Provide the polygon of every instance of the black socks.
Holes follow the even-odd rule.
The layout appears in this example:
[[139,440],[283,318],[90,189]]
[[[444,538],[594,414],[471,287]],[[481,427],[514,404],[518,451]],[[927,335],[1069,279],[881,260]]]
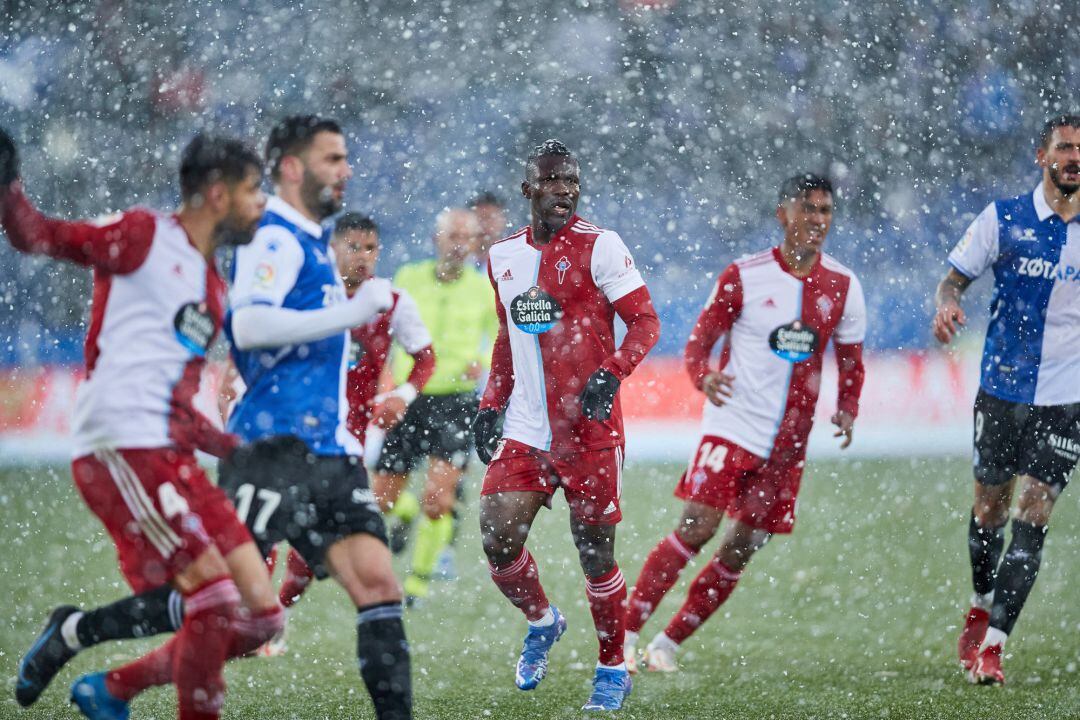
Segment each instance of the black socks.
[[81,646],[87,648],[105,641],[138,638],[174,631],[179,628],[183,620],[182,597],[170,587],[166,585],[135,596],[130,596],[114,603],[85,612],[76,625],[76,634]]
[[357,651],[360,673],[372,699],[378,720],[409,720],[412,716],[412,702],[410,653],[403,626],[401,601],[396,601],[365,606],[357,609]]
[[972,571],[974,592],[979,595],[986,595],[995,589],[995,578],[1004,544],[1004,527],[992,528],[983,528],[978,525],[973,512],[969,523],[968,545]]
[[1040,565],[1043,545],[1048,527],[1035,525],[1019,520],[1012,520],[1012,539],[997,574],[994,602],[990,618],[990,626],[1010,634],[1032,588],[1036,579]]

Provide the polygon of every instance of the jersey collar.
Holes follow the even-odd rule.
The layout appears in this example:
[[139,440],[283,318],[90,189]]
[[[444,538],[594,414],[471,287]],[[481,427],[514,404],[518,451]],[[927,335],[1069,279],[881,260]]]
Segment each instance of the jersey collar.
[[276,195],[271,195],[267,200],[266,211],[278,215],[318,240],[323,234],[323,229],[321,225],[307,218],[295,208]]
[[801,282],[804,281],[816,273],[821,264],[822,252],[819,250],[816,260],[808,273],[803,276],[797,276],[791,270],[784,259],[780,246],[774,246],[772,250],[774,258],[779,267],[787,274]]
[[[579,216],[575,213],[569,218],[564,226],[557,232],[552,237],[548,244],[549,245],[561,239],[565,239],[572,231],[575,224],[580,220]],[[527,244],[537,250],[542,250],[544,246],[536,244],[533,239],[532,223],[526,227],[526,234],[525,239]]]

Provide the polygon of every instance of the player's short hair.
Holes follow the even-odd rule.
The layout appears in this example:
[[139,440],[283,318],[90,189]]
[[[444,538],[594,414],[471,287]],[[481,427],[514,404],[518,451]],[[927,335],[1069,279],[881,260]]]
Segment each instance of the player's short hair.
[[573,159],[574,156],[567,146],[557,139],[548,139],[533,148],[527,159],[526,166],[526,176],[533,169],[537,169],[537,162],[541,157],[554,156],[565,157]]
[[377,223],[369,216],[358,212],[350,212],[343,213],[336,221],[334,228],[334,234],[337,235],[352,231],[369,231],[378,234],[379,230]]
[[337,134],[343,134],[342,128],[335,120],[314,115],[295,115],[284,118],[272,128],[265,149],[266,162],[270,169],[273,180],[278,180],[281,160],[288,155],[297,155],[308,148],[317,134],[321,132],[329,132]]
[[179,170],[179,180],[182,199],[189,200],[208,186],[216,182],[236,183],[242,181],[253,169],[261,176],[263,169],[263,163],[257,152],[247,144],[235,138],[199,133],[188,144],[182,152]]
[[1040,146],[1044,149],[1048,148],[1053,134],[1056,129],[1062,127],[1080,128],[1080,114],[1063,114],[1048,119],[1044,124],[1040,134]]
[[474,209],[479,206],[493,206],[504,209],[506,206],[502,197],[491,191],[484,190],[478,193],[469,201],[467,207]]
[[788,201],[806,197],[809,193],[815,190],[821,190],[833,195],[833,188],[830,178],[811,173],[801,173],[785,180],[781,185],[777,201],[782,204]]

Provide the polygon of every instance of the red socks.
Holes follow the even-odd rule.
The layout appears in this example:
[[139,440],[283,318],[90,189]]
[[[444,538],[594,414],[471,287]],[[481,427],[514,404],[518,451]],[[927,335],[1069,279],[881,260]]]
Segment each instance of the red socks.
[[549,604],[538,577],[538,569],[534,560],[527,548],[523,548],[520,556],[508,566],[498,568],[489,564],[489,570],[493,580],[500,590],[511,602],[514,606],[522,610],[528,620],[533,621],[540,620],[548,609]]
[[280,605],[260,613],[249,613],[241,609],[234,620],[232,642],[229,649],[229,658],[242,657],[252,653],[276,635],[283,628],[285,621],[285,611]]
[[646,560],[628,601],[625,629],[638,634],[659,603],[676,581],[688,562],[697,554],[698,550],[689,548],[679,539],[674,532],[665,538],[651,551]]
[[624,626],[627,593],[624,577],[616,564],[610,571],[597,578],[586,578],[586,592],[600,645],[599,656],[599,664],[607,666],[620,665],[623,661]]
[[171,640],[147,655],[107,675],[106,684],[110,693],[126,702],[148,687],[174,682],[177,688],[179,720],[217,720],[225,694],[223,669],[233,638],[232,623],[240,602],[239,592],[231,578],[223,577],[207,583],[195,591],[184,596],[185,612],[184,623]]
[[288,608],[297,602],[314,578],[314,574],[300,554],[290,547],[287,557],[286,566],[286,574],[279,593],[279,600],[283,607]]
[[732,571],[714,557],[710,562],[692,582],[687,598],[682,607],[674,616],[665,631],[666,635],[677,644],[682,643],[724,603],[734,589],[742,573]]

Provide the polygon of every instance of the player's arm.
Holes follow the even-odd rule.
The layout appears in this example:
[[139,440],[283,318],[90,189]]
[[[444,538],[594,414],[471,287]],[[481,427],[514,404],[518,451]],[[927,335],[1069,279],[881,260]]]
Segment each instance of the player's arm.
[[19,176],[18,152],[10,135],[0,127],[0,222],[13,247],[23,252],[46,255],[59,259],[64,259],[111,273],[122,274],[132,272],[140,266],[149,252],[154,233],[155,221],[153,214],[142,211],[130,211],[108,222],[96,223],[62,221],[40,213],[25,195]]
[[353,297],[344,302],[310,310],[298,310],[282,307],[286,296],[293,287],[304,263],[303,251],[293,235],[281,228],[269,226],[258,229],[252,244],[237,251],[233,286],[230,297],[233,341],[238,349],[245,350],[280,347],[319,340],[367,323],[377,314],[391,308],[393,301],[389,282],[381,279],[368,280]]
[[966,316],[961,306],[962,296],[972,281],[984,273],[997,260],[999,247],[998,242],[999,225],[995,203],[991,203],[971,224],[961,240],[949,255],[950,270],[939,284],[935,296],[936,310],[932,323],[932,332],[939,341],[948,344],[966,322]]
[[499,299],[489,260],[488,275],[495,292],[495,306],[498,324],[498,328],[493,345],[489,377],[480,402],[480,407],[471,427],[473,434],[477,455],[484,464],[490,463],[498,441],[499,427],[499,416],[508,403],[515,381],[512,352],[510,343],[505,309]]
[[480,403],[481,410],[489,409],[501,412],[508,402],[514,386],[515,380],[512,355],[506,317],[505,309],[500,302],[496,301],[496,311],[498,319],[498,330],[492,347],[491,368],[488,381]]
[[138,269],[148,255],[155,230],[155,219],[152,213],[140,210],[133,210],[97,223],[64,221],[49,217],[38,211],[25,195],[19,182],[15,182],[5,190],[0,221],[13,247],[25,253],[44,255],[95,268],[113,274],[126,274]]
[[660,322],[643,279],[629,251],[617,233],[605,231],[596,240],[591,259],[591,273],[594,282],[626,325],[628,331],[618,349],[603,361],[587,380],[580,397],[582,414],[591,420],[603,421],[609,418],[619,386],[633,371],[659,339]]
[[833,437],[842,437],[840,449],[846,449],[852,443],[854,424],[859,412],[859,401],[865,377],[865,371],[862,355],[866,329],[867,317],[864,294],[858,279],[852,276],[850,282],[841,319],[832,335],[838,367],[838,388],[837,411],[830,420],[838,428]]
[[390,428],[402,419],[408,406],[413,402],[433,375],[436,363],[430,334],[420,315],[418,307],[409,294],[397,288],[395,305],[391,312],[390,330],[395,340],[412,358],[413,364],[406,381],[375,399],[378,406],[374,413],[374,418],[377,425],[384,428]]
[[949,271],[939,284],[935,293],[936,311],[932,323],[932,331],[937,340],[945,344],[949,343],[952,339],[966,323],[966,316],[961,306],[961,298],[974,279],[964,275],[953,267]]
[[721,337],[729,332],[741,313],[743,292],[739,270],[735,264],[730,264],[720,275],[689,337],[684,352],[684,357],[687,371],[695,387],[703,392],[714,405],[721,406],[732,395],[733,376],[710,369],[710,361],[713,349]]

